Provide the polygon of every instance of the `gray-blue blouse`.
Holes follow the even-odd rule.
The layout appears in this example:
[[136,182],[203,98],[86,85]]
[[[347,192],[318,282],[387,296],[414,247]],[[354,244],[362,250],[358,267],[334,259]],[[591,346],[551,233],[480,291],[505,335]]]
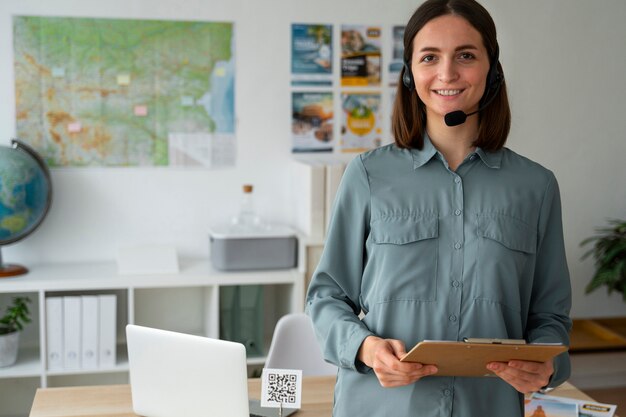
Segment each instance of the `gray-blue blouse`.
[[[552,172],[506,148],[492,153],[477,149],[453,172],[426,136],[423,150],[403,149],[390,145],[359,155],[348,165],[337,194],[323,254],[308,290],[306,310],[311,317],[326,360],[339,366],[335,392],[334,417],[372,416],[523,417],[522,395],[498,377],[425,377],[413,384],[398,388],[382,388],[373,371],[355,358],[364,337],[371,335],[402,340],[409,349],[421,340],[461,340],[465,337],[525,339],[530,342],[559,342],[569,345],[571,290],[564,247],[559,189]],[[569,356],[565,353],[557,357],[550,386],[557,386],[570,376]]]

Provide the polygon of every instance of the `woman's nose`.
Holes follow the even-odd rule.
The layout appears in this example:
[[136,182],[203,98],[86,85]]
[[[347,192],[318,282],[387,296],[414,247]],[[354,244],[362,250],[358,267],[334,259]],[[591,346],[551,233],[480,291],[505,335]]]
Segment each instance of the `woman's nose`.
[[456,68],[455,62],[452,60],[442,60],[440,66],[439,65],[438,77],[441,82],[448,83],[455,81],[458,77],[458,72]]

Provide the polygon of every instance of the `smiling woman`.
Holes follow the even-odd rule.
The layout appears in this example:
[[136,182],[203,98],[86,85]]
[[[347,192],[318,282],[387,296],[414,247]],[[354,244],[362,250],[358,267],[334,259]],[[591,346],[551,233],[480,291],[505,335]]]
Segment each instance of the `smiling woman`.
[[[446,129],[442,126],[444,115],[457,109],[468,113],[476,110],[485,90],[487,75],[490,65],[490,59],[479,32],[464,18],[454,15],[445,15],[432,20],[419,31],[413,42],[414,51],[411,61],[411,68],[417,93],[426,110],[427,119],[431,129]],[[472,118],[468,123],[477,123],[476,118]]]
[[[393,113],[394,144],[361,154],[349,164],[339,187],[323,253],[308,290],[307,311],[312,318],[326,360],[339,366],[333,415],[337,417],[360,415],[409,417],[419,412],[431,416],[522,417],[522,394],[558,385],[569,377],[570,367],[568,353],[543,363],[516,360],[489,363],[486,368],[500,378],[458,378],[438,375],[436,365],[401,362],[407,347],[426,339],[459,341],[466,337],[524,340],[569,345],[571,293],[563,240],[558,184],[552,172],[504,147],[510,127],[510,113],[502,67],[499,62],[495,26],[487,11],[474,0],[428,0],[419,7],[406,26],[404,42],[404,64]],[[460,123],[446,123],[447,114],[462,113]]]
[[[495,24],[485,9],[474,1],[476,8],[463,1],[445,2],[426,2],[420,9],[420,13],[415,13],[408,23],[404,35],[404,67],[401,74],[402,82],[398,86],[392,119],[392,128],[396,143],[400,147],[422,149],[427,107],[424,101],[429,98],[425,91],[414,94],[416,86],[414,77],[437,77],[435,86],[446,94],[460,95],[454,90],[460,90],[464,81],[457,78],[463,74],[470,75],[466,70],[473,69],[471,81],[480,85],[473,84],[475,92],[480,94],[479,100],[474,107],[460,107],[472,102],[468,100],[448,112],[459,111],[466,113],[475,112],[480,105],[480,115],[469,121],[479,127],[473,144],[487,150],[498,150],[503,146],[509,133],[511,116],[502,66],[498,60],[499,54]],[[436,118],[430,117],[431,129],[437,121],[443,122],[443,114]],[[486,63],[487,68],[481,79],[475,80],[474,76],[479,75]],[[448,48],[448,57],[444,55],[444,46]],[[456,86],[450,81],[458,81]],[[440,72],[435,73],[433,66]],[[464,116],[460,124],[465,121]]]

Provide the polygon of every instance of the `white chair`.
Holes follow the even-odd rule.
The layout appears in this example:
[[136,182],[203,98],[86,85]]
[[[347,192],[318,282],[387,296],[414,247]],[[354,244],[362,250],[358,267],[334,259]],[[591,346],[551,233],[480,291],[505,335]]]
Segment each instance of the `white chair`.
[[305,313],[293,313],[281,317],[277,323],[274,331],[265,366],[266,368],[287,369],[301,369],[303,376],[319,376],[336,375],[338,367],[324,361],[321,351],[316,338],[310,318]]

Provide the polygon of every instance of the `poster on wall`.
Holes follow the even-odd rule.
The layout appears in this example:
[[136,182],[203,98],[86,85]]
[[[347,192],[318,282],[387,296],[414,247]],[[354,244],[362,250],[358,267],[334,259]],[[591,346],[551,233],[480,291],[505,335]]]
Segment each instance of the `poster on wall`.
[[333,96],[332,92],[292,92],[292,152],[332,152],[333,148]]
[[332,25],[312,24],[292,24],[291,41],[291,75],[292,85],[297,86],[332,86],[333,53],[332,52]]
[[381,96],[377,93],[347,93],[342,95],[342,118],[340,148],[342,152],[361,152],[381,146],[383,144],[381,122]]
[[405,26],[394,26],[391,28],[392,34],[392,56],[389,65],[389,86],[395,86],[398,84],[401,71],[403,67],[404,41],[404,34]]
[[234,24],[226,22],[176,21],[26,16],[13,16],[17,136],[40,152],[51,167],[177,166],[190,167],[210,167],[231,166],[235,164],[234,51]]
[[342,25],[341,32],[341,86],[380,86],[381,80],[381,48],[382,44],[380,27],[361,25]]

